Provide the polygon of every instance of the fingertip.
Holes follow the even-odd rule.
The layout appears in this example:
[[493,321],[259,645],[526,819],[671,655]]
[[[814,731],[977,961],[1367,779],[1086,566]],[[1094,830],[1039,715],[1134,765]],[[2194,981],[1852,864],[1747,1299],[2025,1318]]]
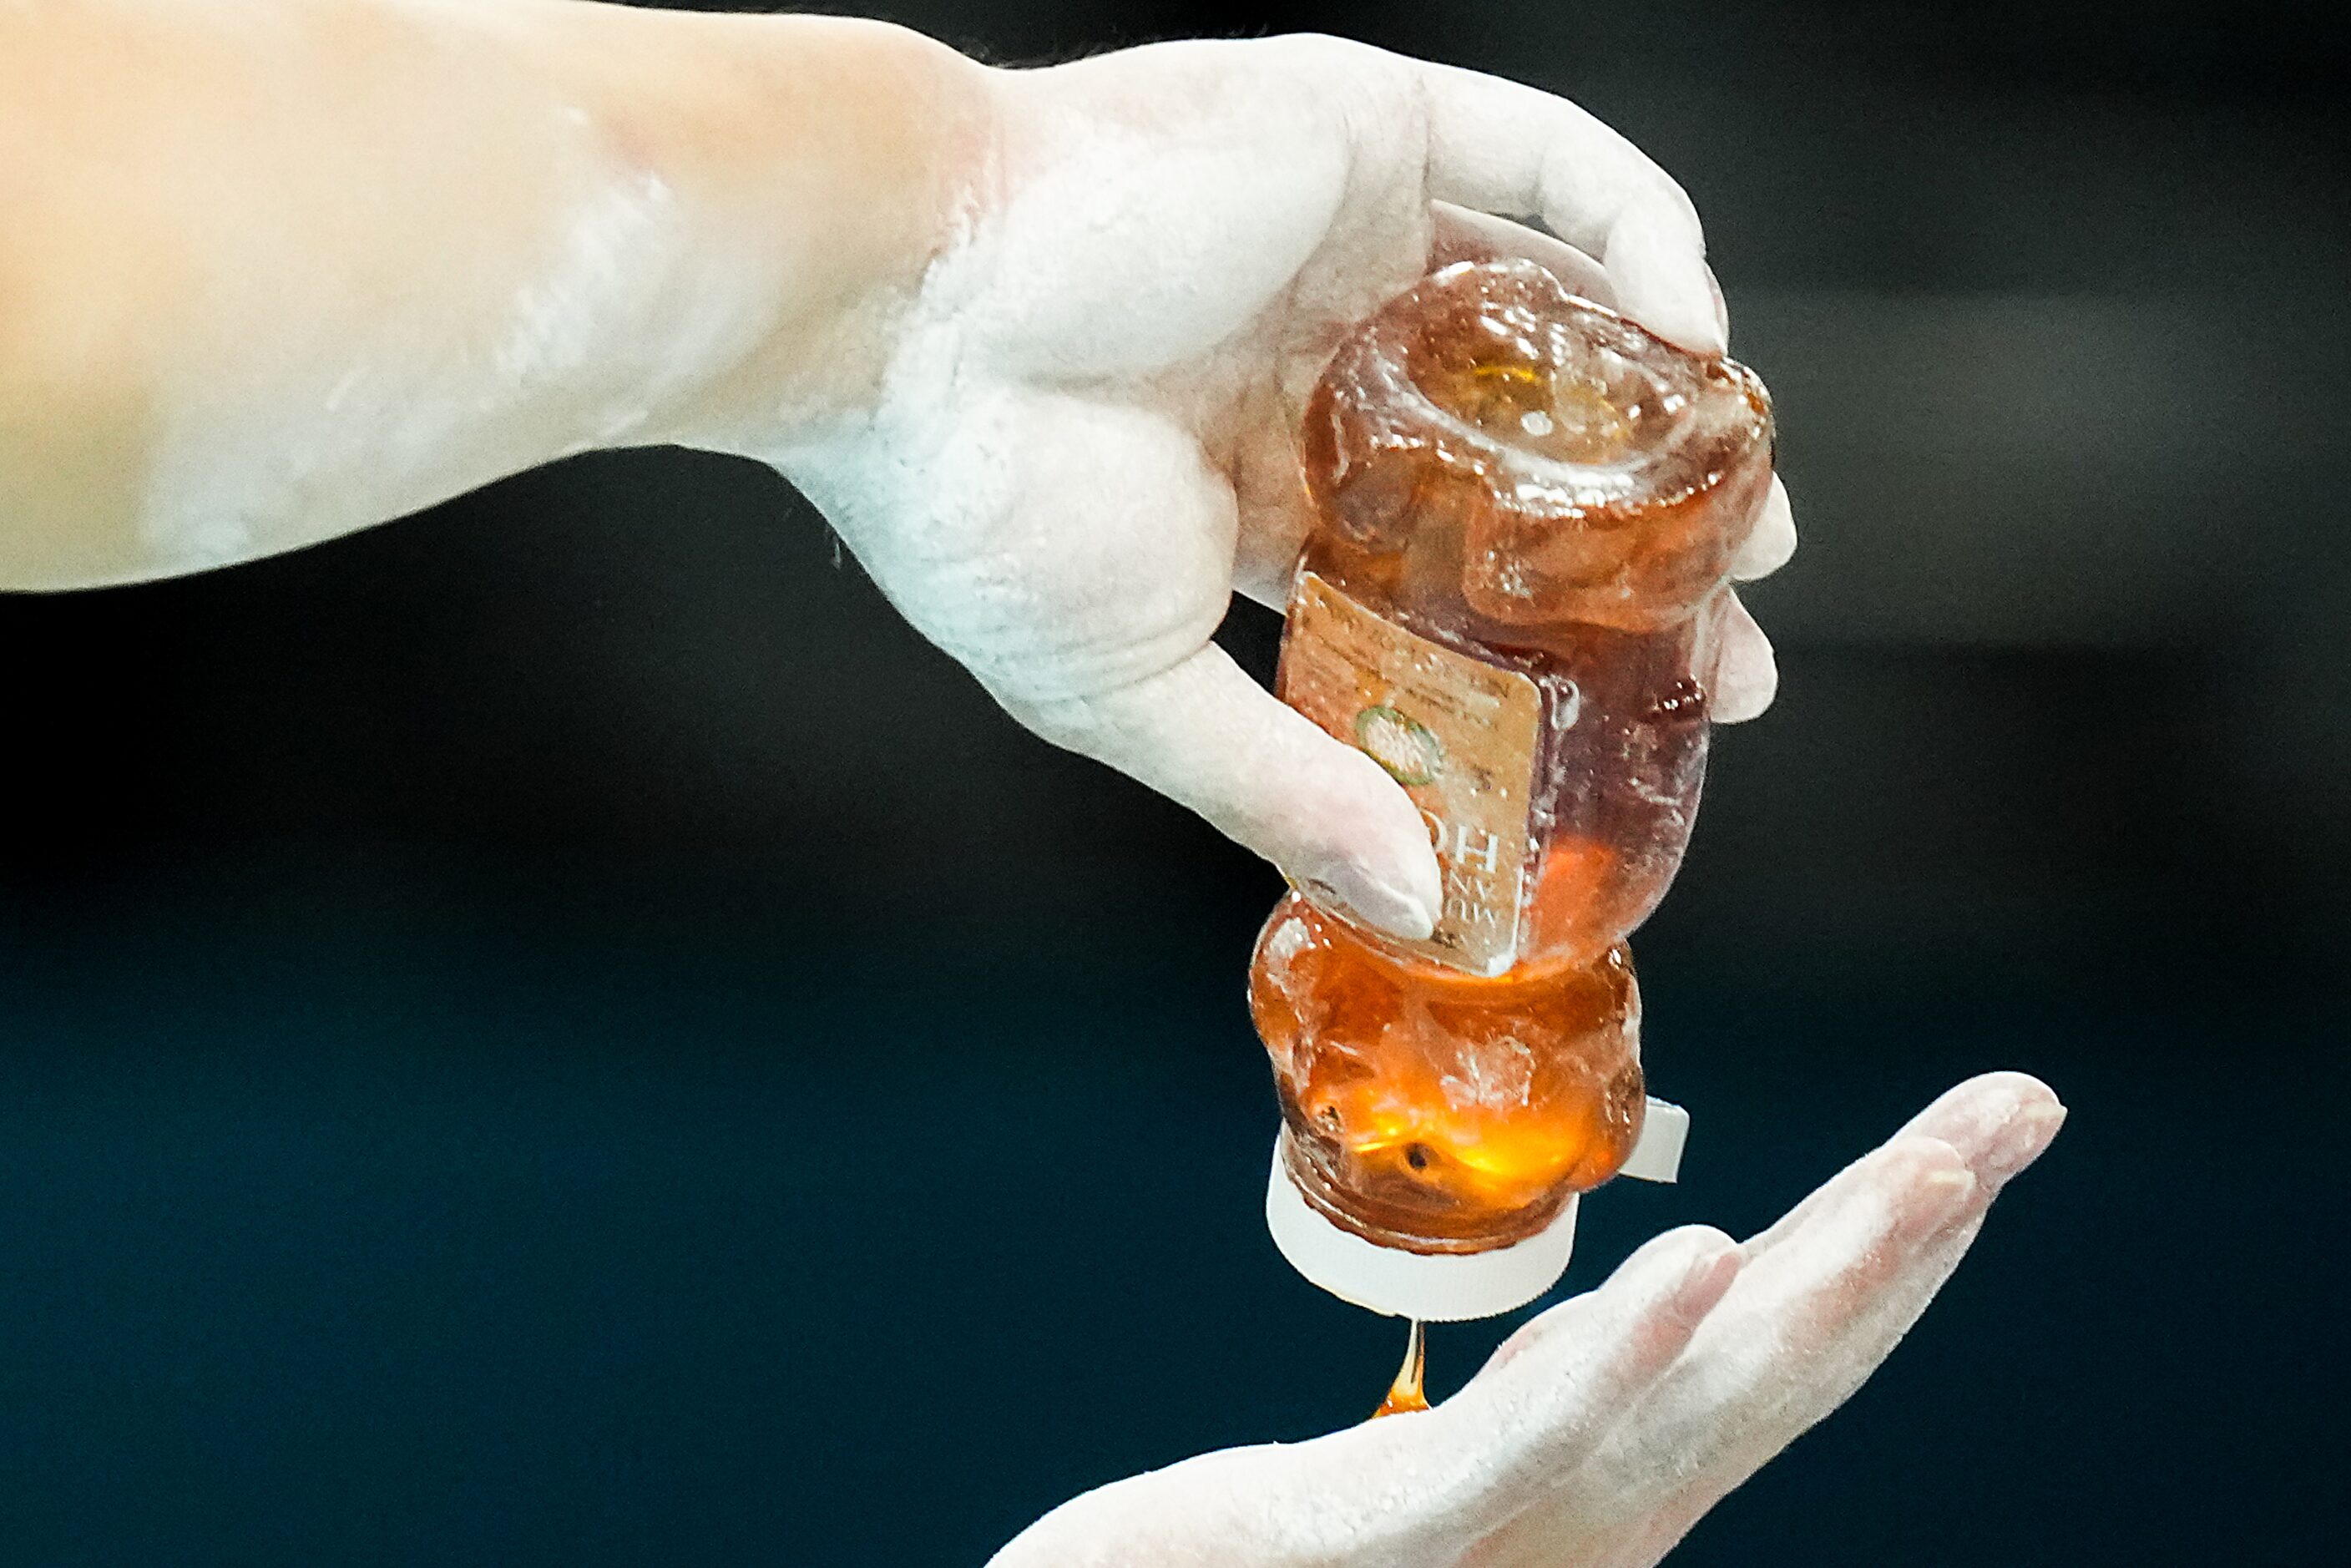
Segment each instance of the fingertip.
[[1604,261],[1621,311],[1667,340],[1703,356],[1720,356],[1728,348],[1728,319],[1704,259],[1702,237],[1693,223],[1674,207],[1650,203],[1629,212],[1610,229]]
[[1886,1163],[1901,1170],[1906,1177],[1928,1178],[1967,1169],[1967,1161],[1953,1143],[1922,1133],[1907,1133],[1890,1142],[1881,1152]]
[[1374,927],[1408,940],[1422,941],[1432,936],[1442,898],[1441,873],[1418,810],[1392,778],[1364,754],[1333,740],[1338,764],[1350,774],[1350,789],[1363,804],[1351,817],[1351,830],[1329,847],[1331,852],[1319,864],[1301,868],[1301,881],[1318,886]]
[[1677,1228],[1652,1239],[1622,1263],[1602,1290],[1645,1303],[1654,1303],[1693,1322],[1708,1311],[1735,1277],[1742,1261],[1737,1241],[1714,1227],[1694,1225]]
[[1745,1255],[1734,1239],[1720,1231],[1713,1231],[1709,1247],[1700,1249],[1694,1256],[1667,1305],[1673,1313],[1693,1327],[1708,1314],[1724,1298],[1744,1266]]
[[2046,1111],[2053,1113],[2062,1120],[2066,1108],[2053,1089],[2035,1075],[2019,1071],[2006,1070],[1979,1075],[1965,1086],[1980,1092],[1996,1092],[2005,1095],[2022,1111]]
[[1479,1400],[1508,1402],[1529,1388],[1541,1389],[1566,1381],[1598,1409],[1614,1407],[1670,1367],[1734,1283],[1745,1264],[1745,1253],[1730,1237],[1713,1228],[1691,1225],[1655,1237],[1624,1260],[1599,1288],[1549,1308],[1525,1323],[1497,1350],[1464,1391],[1477,1390]]
[[1553,1305],[1523,1323],[1489,1358],[1483,1371],[1493,1372],[1559,1335],[1580,1342],[1592,1338],[1589,1327],[1594,1312],[1614,1310],[1632,1321],[1660,1316],[1691,1330],[1719,1302],[1745,1264],[1745,1253],[1732,1238],[1716,1228],[1694,1225],[1677,1228],[1652,1238],[1626,1257],[1597,1290]]
[[1211,642],[1159,674],[1096,696],[1044,703],[998,696],[1023,723],[1050,741],[1103,761],[1200,813],[1221,831],[1277,865],[1296,883],[1322,890],[1376,926],[1414,940],[1428,937],[1441,903],[1440,876],[1426,823],[1405,789],[1367,754],[1336,738],[1254,682]]
[[1432,270],[1459,261],[1486,262],[1505,259],[1531,259],[1550,271],[1572,294],[1610,308],[1617,303],[1605,269],[1588,254],[1554,236],[1519,223],[1441,202],[1431,203],[1434,231],[1430,264]]
[[2026,1073],[2008,1071],[1980,1075],[1949,1091],[1907,1125],[1896,1142],[1931,1139],[1953,1149],[1988,1190],[1995,1193],[2044,1152],[2066,1120],[2067,1109],[2048,1084]]
[[1768,635],[1735,596],[1724,616],[1719,633],[1709,717],[1717,724],[1735,724],[1750,720],[1766,712],[1775,698],[1779,678],[1775,651]]
[[1384,879],[1358,863],[1345,862],[1332,868],[1326,877],[1308,879],[1310,890],[1323,894],[1379,929],[1411,941],[1426,941],[1435,932],[1433,903]]
[[1653,1375],[1670,1364],[1727,1294],[1744,1266],[1745,1257],[1734,1239],[1711,1227],[1689,1226],[1667,1234],[1635,1255],[1609,1284],[1608,1292],[1620,1300],[1634,1365]]
[[1913,1135],[1898,1139],[1885,1151],[1884,1165],[1896,1201],[1887,1228],[1892,1240],[1917,1240],[1941,1229],[1977,1195],[1980,1186],[1971,1164],[1953,1145],[1936,1138]]
[[1729,574],[1735,581],[1749,581],[1766,577],[1784,566],[1796,551],[1799,539],[1789,495],[1781,477],[1774,473],[1749,534],[1732,559]]
[[2044,1154],[2068,1118],[2069,1110],[2052,1097],[2051,1103],[2023,1107],[1999,1144],[1977,1166],[1978,1174],[1991,1190],[1996,1193]]
[[1800,1226],[1792,1233],[1788,1220],[1750,1239],[1746,1248],[1750,1260],[1800,1232],[1826,1242],[1827,1251],[1839,1257],[1870,1255],[1887,1243],[1914,1241],[1942,1228],[1978,1186],[1968,1162],[1952,1145],[1930,1135],[1907,1131],[1846,1167],[1789,1217]]

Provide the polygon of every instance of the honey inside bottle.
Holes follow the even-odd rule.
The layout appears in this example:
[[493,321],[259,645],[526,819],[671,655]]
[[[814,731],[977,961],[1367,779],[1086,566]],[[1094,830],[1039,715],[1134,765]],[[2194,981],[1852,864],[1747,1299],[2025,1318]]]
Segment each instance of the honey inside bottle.
[[1758,512],[1771,472],[1771,410],[1761,382],[1742,366],[1691,355],[1567,291],[1531,262],[1451,266],[1390,304],[1342,347],[1309,402],[1302,441],[1314,516],[1286,627],[1280,691],[1287,701],[1387,768],[1423,810],[1444,875],[1445,906],[1427,942],[1390,938],[1296,891],[1272,913],[1252,963],[1251,1008],[1277,1069],[1288,1173],[1314,1208],[1371,1241],[1426,1253],[1485,1251],[1543,1230],[1569,1197],[1614,1176],[1640,1135],[1639,995],[1624,939],[1660,901],[1688,842],[1706,765],[1708,689],[1729,567]]

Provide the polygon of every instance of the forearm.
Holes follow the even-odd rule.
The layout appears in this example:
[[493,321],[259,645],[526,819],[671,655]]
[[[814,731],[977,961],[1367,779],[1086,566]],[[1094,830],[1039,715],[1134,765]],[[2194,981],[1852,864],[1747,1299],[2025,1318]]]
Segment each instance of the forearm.
[[942,242],[985,153],[988,89],[980,68],[913,34],[858,21],[632,11],[561,0],[32,0],[0,11],[0,586],[67,587],[190,570],[293,548],[405,512],[572,451],[668,440],[725,445],[833,417],[871,393],[894,311]]

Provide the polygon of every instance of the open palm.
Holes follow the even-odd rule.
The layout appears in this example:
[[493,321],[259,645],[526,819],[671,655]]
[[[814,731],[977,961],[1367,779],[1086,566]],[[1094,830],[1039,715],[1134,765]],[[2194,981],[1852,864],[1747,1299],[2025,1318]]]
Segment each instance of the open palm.
[[1303,1444],[1230,1449],[1112,1485],[1063,1506],[1003,1550],[992,1568],[1648,1568],[1665,1555],[1710,1507],[1857,1388],[1914,1322],[1973,1241],[1999,1189],[2047,1146],[2064,1113],[2046,1087],[2021,1074],[1992,1074],[1953,1089],[1880,1149],[1846,1168],[1772,1228],[1740,1245],[1700,1227],[1667,1233],[1633,1255],[1603,1287],[1534,1318],[1461,1392],[1426,1414],[1375,1421]]

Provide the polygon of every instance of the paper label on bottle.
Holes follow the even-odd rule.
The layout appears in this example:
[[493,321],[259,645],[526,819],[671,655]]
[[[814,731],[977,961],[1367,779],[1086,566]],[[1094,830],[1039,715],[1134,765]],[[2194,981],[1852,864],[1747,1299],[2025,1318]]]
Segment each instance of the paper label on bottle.
[[1415,633],[1364,607],[1311,571],[1301,573],[1289,612],[1279,684],[1281,698],[1334,737],[1364,750],[1405,787],[1428,824],[1443,875],[1444,904],[1429,941],[1398,945],[1448,966],[1483,975],[1499,974],[1517,956],[1523,873],[1530,850],[1529,812],[1541,715],[1541,693],[1531,677],[1492,665]]

